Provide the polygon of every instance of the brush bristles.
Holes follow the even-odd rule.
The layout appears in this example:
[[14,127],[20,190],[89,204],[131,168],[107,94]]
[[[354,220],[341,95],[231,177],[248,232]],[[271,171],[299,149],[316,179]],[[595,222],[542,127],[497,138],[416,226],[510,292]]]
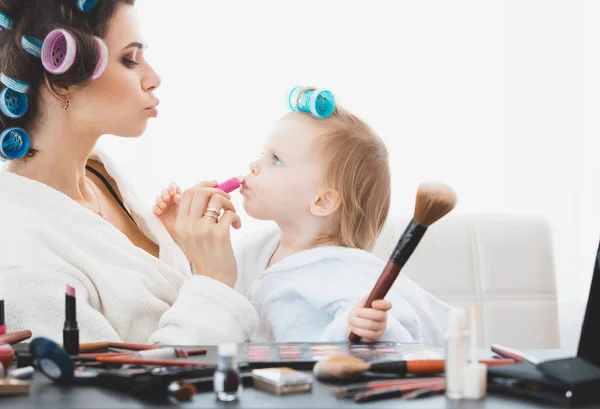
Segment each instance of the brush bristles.
[[447,214],[454,209],[457,199],[455,192],[448,186],[440,183],[426,183],[419,186],[416,199],[414,217],[415,221],[424,227],[428,227]]
[[347,356],[335,356],[318,362],[317,362],[313,368],[314,373],[318,379],[327,379],[344,378],[356,376],[366,371],[370,368],[370,364],[358,358]]
[[169,387],[171,395],[175,397],[178,401],[190,401],[197,391],[194,385],[182,382],[178,382],[173,384]]

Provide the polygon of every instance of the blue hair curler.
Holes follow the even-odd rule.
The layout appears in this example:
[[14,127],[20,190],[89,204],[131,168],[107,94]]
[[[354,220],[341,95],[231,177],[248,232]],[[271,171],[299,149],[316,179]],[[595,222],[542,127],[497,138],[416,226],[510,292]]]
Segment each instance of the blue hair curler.
[[294,111],[301,111],[308,112],[319,118],[325,118],[331,115],[335,109],[335,99],[333,95],[329,90],[321,89],[311,89],[304,92],[300,95],[301,91],[306,88],[297,85],[290,93],[288,100],[290,108]]
[[7,87],[17,92],[23,93],[27,92],[29,88],[29,84],[25,82],[14,79],[7,76],[3,73],[0,73],[0,82],[6,86]]
[[99,0],[77,0],[77,5],[80,10],[84,12],[88,12],[91,10],[98,4]]
[[31,36],[22,36],[21,41],[21,46],[23,50],[32,55],[36,57],[41,57],[41,49],[43,44],[41,40]]
[[0,12],[0,27],[9,30],[13,27],[14,21],[10,17],[5,14]]
[[54,382],[61,385],[68,385],[72,383],[74,378],[75,367],[70,356],[60,345],[49,339],[42,337],[37,337],[31,341],[29,348],[30,353],[34,366]]
[[21,158],[28,152],[30,145],[30,139],[26,131],[21,128],[13,127],[4,130],[0,135],[0,152],[5,158],[13,160]]
[[22,93],[17,92],[9,88],[4,88],[0,94],[0,109],[7,117],[15,119],[15,118],[19,118],[25,114],[28,108],[28,100],[26,95]]

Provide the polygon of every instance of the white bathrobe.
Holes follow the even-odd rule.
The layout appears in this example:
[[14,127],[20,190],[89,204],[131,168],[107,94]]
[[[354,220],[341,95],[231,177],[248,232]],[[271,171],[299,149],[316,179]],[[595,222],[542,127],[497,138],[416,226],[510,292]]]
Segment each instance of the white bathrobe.
[[92,158],[101,161],[112,178],[116,181],[121,194],[136,223],[148,237],[160,246],[159,260],[136,246],[120,231],[107,221],[62,193],[42,183],[2,170],[0,176],[0,298],[5,300],[8,331],[28,329],[36,336],[46,336],[62,343],[62,330],[65,317],[65,288],[68,283],[76,289],[78,321],[81,341],[121,341],[142,343],[183,344],[216,344],[223,341],[243,342],[249,338],[257,324],[257,314],[251,304],[235,290],[216,280],[192,274],[187,259],[147,204],[140,202],[129,185],[106,155],[96,151]]
[[[265,269],[268,262],[279,243],[280,233],[277,227],[269,226],[244,236],[237,244],[235,249],[239,275],[235,288],[247,297],[257,310],[260,318],[258,328],[251,340],[257,342],[298,342],[302,341],[341,342],[346,341],[348,336],[348,316],[355,303],[372,289],[385,265],[383,261],[367,251],[337,246],[322,247],[298,252]],[[381,341],[420,342],[426,347],[443,347],[443,332],[448,322],[450,307],[424,290],[405,275],[401,274],[386,297],[393,305],[388,317],[387,329]]]

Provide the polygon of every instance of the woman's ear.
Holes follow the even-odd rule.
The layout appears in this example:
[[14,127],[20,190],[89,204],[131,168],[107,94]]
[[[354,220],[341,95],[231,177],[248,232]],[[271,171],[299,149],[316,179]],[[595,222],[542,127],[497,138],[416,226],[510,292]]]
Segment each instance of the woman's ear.
[[50,82],[47,76],[46,75],[44,76],[45,84],[49,92],[56,98],[61,101],[70,96],[70,90],[67,88],[62,88],[57,86],[53,86]]
[[321,190],[315,200],[311,203],[310,210],[313,215],[321,217],[325,217],[330,215],[334,213],[341,206],[342,202],[341,196],[337,190],[331,189],[330,188]]

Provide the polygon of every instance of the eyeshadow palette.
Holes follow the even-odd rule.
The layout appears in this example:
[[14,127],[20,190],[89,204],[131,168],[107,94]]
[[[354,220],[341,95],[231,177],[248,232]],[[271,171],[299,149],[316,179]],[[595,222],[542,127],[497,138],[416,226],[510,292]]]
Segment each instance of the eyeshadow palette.
[[439,359],[439,354],[426,349],[420,343],[404,343],[381,342],[370,344],[330,343],[285,343],[263,344],[241,344],[239,350],[238,363],[254,368],[261,368],[277,366],[287,366],[296,369],[311,369],[317,361],[337,355],[352,356],[368,361],[385,360],[430,359]]

